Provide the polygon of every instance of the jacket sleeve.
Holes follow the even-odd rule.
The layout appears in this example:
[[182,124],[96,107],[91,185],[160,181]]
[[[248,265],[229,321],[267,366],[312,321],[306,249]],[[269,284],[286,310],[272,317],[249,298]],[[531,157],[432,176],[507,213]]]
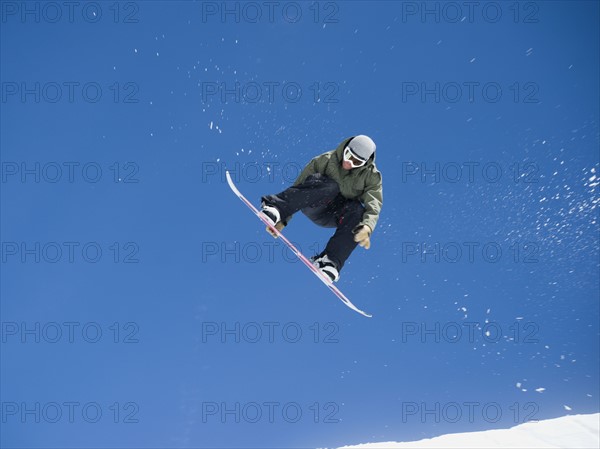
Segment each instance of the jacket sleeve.
[[[331,152],[325,153],[315,157],[316,158],[311,159],[301,172],[293,184],[295,186],[301,184],[309,176],[316,173],[320,173],[325,174],[326,166],[330,156],[329,156]],[[282,220],[286,226],[289,223],[293,216],[289,216]]]
[[364,206],[365,210],[361,221],[358,226],[364,225],[368,225],[372,231],[375,229],[380,214],[383,201],[382,184],[382,177],[380,173],[376,172],[370,177],[370,181],[366,187],[366,188],[360,199]]
[[320,173],[325,174],[326,165],[332,152],[328,152],[315,157],[311,160],[305,167],[294,182],[294,186],[301,184],[309,176],[316,173]]

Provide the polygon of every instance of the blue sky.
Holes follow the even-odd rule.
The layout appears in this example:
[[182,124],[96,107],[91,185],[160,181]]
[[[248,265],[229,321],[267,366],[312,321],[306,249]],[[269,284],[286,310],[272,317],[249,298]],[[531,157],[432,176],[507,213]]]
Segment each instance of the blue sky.
[[[556,2],[482,3],[473,12],[450,3],[429,2],[424,12],[421,2],[290,2],[278,4],[227,2],[206,2],[125,2],[75,5],[2,1],[0,78],[2,82],[0,137],[2,167],[1,392],[2,447],[330,447],[370,441],[411,440],[448,433],[510,427],[527,420],[598,411],[598,230],[599,8],[597,2]],[[227,186],[224,171],[230,168],[241,191],[257,205],[261,195],[282,191],[309,160],[355,134],[369,134],[377,144],[377,164],[384,177],[384,207],[369,252],[358,248],[345,265],[338,287],[373,319],[364,318],[345,307],[277,241],[273,240]],[[309,256],[323,248],[330,234],[298,214],[284,233]]]

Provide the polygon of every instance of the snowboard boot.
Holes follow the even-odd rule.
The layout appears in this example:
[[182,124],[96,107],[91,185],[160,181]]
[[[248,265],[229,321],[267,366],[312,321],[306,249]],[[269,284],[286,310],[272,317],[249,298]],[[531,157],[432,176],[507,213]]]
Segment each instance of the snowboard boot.
[[312,256],[311,260],[314,266],[318,269],[325,275],[326,279],[328,279],[332,282],[337,282],[339,279],[339,273],[336,262],[332,261],[326,254],[321,256]]
[[262,202],[261,207],[261,212],[270,223],[273,227],[274,226],[279,222],[281,221],[280,213],[279,213],[278,209],[272,206],[268,205],[264,202]]

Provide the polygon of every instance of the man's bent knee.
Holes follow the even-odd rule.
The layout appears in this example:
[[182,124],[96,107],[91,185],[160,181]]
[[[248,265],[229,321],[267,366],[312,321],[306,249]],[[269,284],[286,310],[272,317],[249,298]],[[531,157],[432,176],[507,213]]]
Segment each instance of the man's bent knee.
[[356,200],[348,202],[348,203],[346,207],[345,213],[349,216],[362,218],[363,215],[365,211],[365,208],[359,201]]
[[355,200],[353,201],[348,201],[344,207],[341,214],[339,222],[340,225],[350,226],[352,228],[359,224],[362,219],[365,209],[363,205],[359,201]]

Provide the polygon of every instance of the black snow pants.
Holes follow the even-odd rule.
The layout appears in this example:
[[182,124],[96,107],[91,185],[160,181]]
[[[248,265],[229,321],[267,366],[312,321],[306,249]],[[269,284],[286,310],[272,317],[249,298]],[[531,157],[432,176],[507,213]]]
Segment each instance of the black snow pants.
[[303,183],[290,187],[282,192],[274,195],[269,195],[262,197],[262,201],[278,209],[283,220],[300,210],[306,216],[317,225],[329,228],[336,228],[335,232],[328,242],[325,249],[319,256],[325,254],[337,264],[339,271],[358,244],[354,240],[353,230],[361,221],[365,208],[358,200],[345,199],[341,194],[337,182],[327,176],[317,173],[307,177]]

